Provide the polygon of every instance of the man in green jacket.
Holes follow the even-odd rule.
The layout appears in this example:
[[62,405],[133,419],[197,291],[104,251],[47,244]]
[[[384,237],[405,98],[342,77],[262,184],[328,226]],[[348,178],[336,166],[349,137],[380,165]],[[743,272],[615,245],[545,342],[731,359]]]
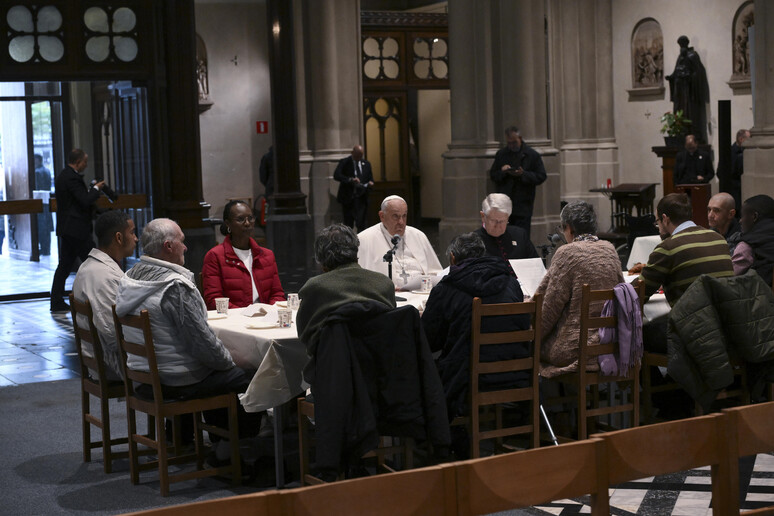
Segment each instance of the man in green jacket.
[[359,240],[351,228],[341,224],[335,224],[325,228],[318,233],[314,245],[315,259],[322,266],[323,274],[309,279],[301,289],[298,295],[302,301],[296,319],[299,338],[311,353],[316,345],[319,332],[328,316],[342,305],[359,301],[378,301],[392,308],[396,307],[395,288],[391,280],[385,275],[361,268],[358,263],[358,254]]

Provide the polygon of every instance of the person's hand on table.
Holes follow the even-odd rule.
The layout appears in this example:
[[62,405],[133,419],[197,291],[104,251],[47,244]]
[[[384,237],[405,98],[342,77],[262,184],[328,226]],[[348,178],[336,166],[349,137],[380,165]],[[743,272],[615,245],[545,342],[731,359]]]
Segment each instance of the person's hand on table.
[[646,264],[640,263],[638,262],[629,269],[628,272],[629,275],[639,275],[642,271]]

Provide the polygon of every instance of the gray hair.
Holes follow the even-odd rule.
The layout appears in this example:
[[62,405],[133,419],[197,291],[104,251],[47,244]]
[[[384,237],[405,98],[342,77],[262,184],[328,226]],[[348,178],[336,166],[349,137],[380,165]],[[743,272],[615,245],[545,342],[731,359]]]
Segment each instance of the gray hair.
[[568,225],[575,235],[588,234],[595,234],[597,230],[597,218],[593,206],[584,201],[574,201],[567,204],[562,210],[560,216],[560,221],[563,227]]
[[466,259],[482,257],[486,251],[484,243],[480,236],[473,232],[460,235],[454,238],[451,242],[446,251],[447,258],[451,261],[451,255],[453,254],[457,264]]
[[359,242],[358,238],[351,228],[342,224],[333,224],[323,229],[317,235],[314,244],[315,261],[322,265],[325,270],[332,270],[342,265],[357,262]]
[[164,242],[173,241],[177,235],[177,229],[180,227],[173,220],[166,218],[159,218],[151,221],[145,226],[141,236],[141,244],[143,249],[143,253],[155,258],[160,257],[162,253]]
[[492,193],[487,196],[482,203],[482,210],[485,215],[489,215],[489,212],[493,209],[502,213],[504,213],[510,216],[512,212],[512,201],[508,195],[500,193]]
[[401,201],[406,204],[407,204],[405,200],[401,197],[397,195],[391,195],[387,197],[382,201],[380,208],[381,211],[385,211],[387,206],[389,202],[396,201],[396,200]]

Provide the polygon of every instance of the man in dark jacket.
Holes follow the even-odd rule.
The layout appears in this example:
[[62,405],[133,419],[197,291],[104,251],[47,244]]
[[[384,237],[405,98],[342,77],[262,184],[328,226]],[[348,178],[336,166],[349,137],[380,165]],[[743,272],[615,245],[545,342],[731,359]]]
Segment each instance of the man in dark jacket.
[[771,196],[760,194],[746,200],[742,207],[741,225],[742,229],[740,240],[735,249],[732,259],[735,275],[741,275],[751,268],[757,272],[768,285],[772,286],[772,277],[774,266],[774,200]]
[[340,183],[336,199],[342,204],[344,224],[352,228],[357,225],[358,233],[366,228],[366,220],[368,200],[368,189],[374,185],[370,162],[363,160],[363,148],[357,144],[353,149],[350,157],[340,160],[334,173],[334,179]]
[[546,179],[546,172],[540,155],[533,149],[525,144],[517,128],[513,126],[506,128],[505,133],[507,145],[496,153],[494,162],[490,170],[491,179],[495,182],[498,192],[508,195],[513,203],[513,211],[509,218],[509,223],[524,228],[529,239],[536,186],[542,184]]
[[[500,258],[484,255],[484,242],[474,233],[467,233],[454,238],[447,251],[451,264],[450,271],[431,292],[422,319],[422,323],[432,351],[441,351],[437,364],[446,397],[447,409],[450,419],[467,413],[467,397],[470,378],[469,370],[472,299],[479,296],[485,304],[498,303],[523,302],[523,295],[517,279],[511,275],[508,264]],[[529,346],[526,342],[487,346],[481,353],[482,361],[492,361],[524,357],[529,355]],[[530,327],[529,315],[491,318],[483,326],[484,331],[523,330]],[[529,379],[528,375],[509,374],[492,378],[482,378],[481,390],[507,385],[526,386]],[[465,456],[469,448],[465,439],[458,436],[452,440],[454,452]]]
[[68,166],[60,172],[55,181],[55,189],[57,204],[57,217],[56,234],[62,239],[59,251],[59,263],[54,275],[51,291],[51,312],[69,311],[69,305],[63,301],[65,283],[77,258],[84,262],[94,245],[92,237],[92,218],[96,202],[100,195],[100,190],[104,185],[104,181],[97,182],[90,188],[86,185],[83,174],[88,162],[88,155],[81,149],[73,149],[68,156]]
[[708,152],[698,148],[698,144],[694,135],[687,135],[685,141],[685,149],[679,152],[676,157],[675,172],[674,181],[675,185],[684,184],[708,183],[714,176],[714,172],[711,158]]

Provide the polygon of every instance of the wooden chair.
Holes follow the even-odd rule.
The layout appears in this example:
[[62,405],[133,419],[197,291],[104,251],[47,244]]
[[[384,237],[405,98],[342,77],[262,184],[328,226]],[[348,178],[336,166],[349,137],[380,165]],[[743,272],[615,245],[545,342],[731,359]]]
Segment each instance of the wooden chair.
[[[739,503],[739,489],[738,458],[757,454],[774,452],[774,433],[772,429],[774,422],[774,402],[765,403],[727,409],[722,411],[727,418],[728,437],[727,441],[730,451],[729,463],[730,465],[728,490],[730,501]],[[742,514],[763,515],[774,515],[774,504],[750,511],[746,511]],[[736,514],[740,508],[736,506],[731,508]]]
[[265,516],[281,516],[280,493],[275,490],[261,492],[212,500],[208,500],[129,513],[124,516],[210,516],[214,514],[221,514],[242,515],[251,514]]
[[[539,361],[541,335],[542,295],[536,295],[531,301],[519,303],[484,304],[478,296],[472,300],[471,347],[470,352],[469,415],[455,418],[451,425],[466,425],[471,447],[470,457],[479,458],[481,441],[495,438],[500,446],[503,437],[527,434],[531,434],[531,444],[533,448],[539,447],[540,436]],[[481,352],[484,346],[515,343],[532,342],[532,351],[529,357],[491,362],[481,362]],[[502,388],[498,390],[480,391],[480,379],[484,374],[527,372],[530,378],[528,387],[518,388]],[[482,318],[517,316],[515,315],[530,314],[532,321],[531,328],[527,330],[494,332],[482,332]],[[517,426],[503,427],[502,412],[504,405],[513,403],[530,402],[529,423]],[[481,430],[482,409],[486,410],[494,408],[495,429]]]
[[[304,398],[298,398],[298,423],[299,441],[300,475],[301,485],[313,485],[324,484],[325,481],[311,474],[310,463],[310,451],[317,444],[311,433],[311,423],[314,419],[314,403],[308,401]],[[396,471],[387,463],[387,457],[400,457],[402,469],[411,469],[413,465],[414,440],[410,438],[402,438],[398,441],[394,441],[382,436],[378,448],[365,454],[362,458],[366,459],[375,457],[377,462],[377,469],[391,473]]]
[[[577,437],[580,441],[588,437],[587,423],[589,418],[609,415],[631,413],[632,426],[636,427],[639,423],[639,386],[640,364],[636,363],[627,373],[616,376],[604,376],[601,371],[588,371],[587,365],[590,359],[597,362],[599,356],[607,354],[617,355],[619,351],[619,342],[595,345],[589,345],[589,331],[601,328],[615,328],[617,324],[617,316],[605,317],[591,315],[591,304],[614,299],[614,289],[592,290],[588,284],[584,284],[582,290],[578,371],[554,377],[549,380],[573,385],[577,391],[577,395],[546,401],[547,405],[569,400],[577,401]],[[612,381],[619,385],[628,383],[631,390],[631,402],[615,405]],[[599,407],[599,384],[608,383],[608,406]],[[643,284],[637,288],[642,308]],[[586,390],[591,387],[591,401]],[[593,407],[587,407],[589,400]]]
[[[97,330],[93,322],[93,311],[89,301],[81,302],[71,293],[69,296],[74,334],[81,370],[81,393],[83,456],[85,462],[91,462],[91,449],[101,447],[103,451],[103,459],[104,473],[112,473],[112,461],[121,458],[128,458],[128,451],[114,452],[111,447],[128,443],[127,437],[111,439],[109,400],[125,396],[123,381],[108,381],[102,346]],[[98,399],[100,406],[99,415],[90,413],[91,395]],[[100,429],[102,436],[101,441],[91,442],[91,425]],[[91,345],[91,356],[84,351],[84,344]],[[86,326],[82,326],[79,320],[79,314],[87,320]],[[150,419],[147,426],[152,427],[153,423]]]
[[[241,482],[236,394],[231,393],[203,398],[175,401],[166,401],[163,396],[152,335],[150,319],[147,310],[142,310],[139,315],[118,316],[113,305],[113,314],[123,370],[127,410],[131,480],[133,484],[139,483],[140,470],[159,469],[161,496],[168,496],[170,483],[216,475],[231,474],[235,486]],[[183,414],[193,414],[195,438],[195,453],[182,455],[177,420],[175,426],[175,444],[172,448],[173,456],[169,456],[164,425],[164,418],[176,420]],[[231,465],[204,470],[203,429],[229,440],[231,447]],[[228,410],[229,426],[228,430],[205,424],[202,420],[202,411],[224,409]],[[137,434],[136,425],[136,414],[137,410],[155,418],[156,425],[155,438]],[[149,447],[157,452],[158,460],[139,464],[138,444]],[[168,465],[189,462],[196,460],[197,470],[170,475]],[[148,365],[148,372],[131,369],[127,366],[127,358],[129,354],[144,358]],[[148,399],[135,393],[133,382],[152,385],[153,399]],[[125,339],[124,326],[141,331],[142,342],[135,342]]]
[[[733,398],[737,399],[740,406],[749,405],[751,401],[751,397],[747,379],[747,369],[745,363],[739,360],[731,359],[731,365],[733,369],[734,384],[720,391],[716,396],[716,400],[732,399]],[[695,403],[695,415],[704,415],[705,412],[699,403]]]
[[397,514],[412,514],[432,516],[448,516],[457,515],[455,485],[455,466],[451,464],[432,467],[301,488],[286,490],[280,493],[283,515],[288,516],[338,516],[344,514],[367,514],[371,516],[393,516]]
[[588,494],[592,496],[592,514],[608,516],[609,512],[609,503],[604,441],[597,439],[591,439],[580,442],[571,443],[456,463],[458,515],[462,516],[494,513]]
[[734,504],[726,487],[729,480],[730,470],[726,443],[725,420],[721,413],[594,435],[605,441],[608,478],[608,485],[613,486],[625,482],[663,474],[678,472],[709,465],[712,472],[712,501],[713,515],[734,515],[732,508]]
[[664,353],[660,353],[644,351],[643,356],[641,373],[642,375],[642,382],[643,418],[646,423],[651,423],[657,421],[653,408],[653,394],[664,392],[679,390],[683,387],[673,380],[663,384],[654,386],[652,383],[653,368],[660,367],[667,368],[668,364],[668,355]]

